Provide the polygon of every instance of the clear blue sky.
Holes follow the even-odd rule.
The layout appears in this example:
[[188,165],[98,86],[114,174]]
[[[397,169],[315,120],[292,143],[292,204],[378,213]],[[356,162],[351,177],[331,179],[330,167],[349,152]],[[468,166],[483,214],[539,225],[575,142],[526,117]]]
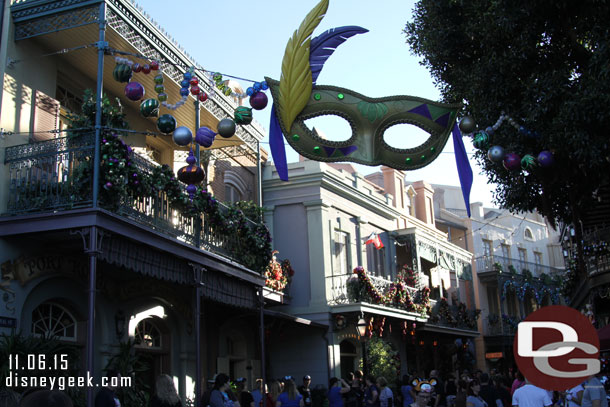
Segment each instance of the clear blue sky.
[[[185,49],[205,69],[259,81],[266,76],[279,79],[286,42],[308,12],[317,4],[317,0],[282,1],[278,0],[236,0],[214,1],[174,0],[170,2],[159,0],[140,0],[139,5]],[[413,95],[438,101],[439,95],[428,72],[411,53],[402,30],[411,17],[414,2],[401,0],[330,0],[329,10],[312,36],[317,35],[331,28],[356,24],[370,31],[351,38],[339,47],[326,63],[316,83],[344,87],[369,96]],[[433,163],[421,170],[407,172],[407,180],[412,181],[423,179],[430,183],[459,185],[452,143],[450,138],[444,151]],[[424,139],[420,131],[412,126],[404,125],[394,129],[387,141],[395,147],[410,147],[420,144]],[[475,176],[470,202],[481,201],[491,206],[491,188],[472,158],[471,163]],[[341,134],[343,127],[330,121],[325,122],[320,119],[313,124],[321,127],[325,134]],[[255,112],[255,118],[268,130],[270,105],[262,111]],[[357,166],[358,171],[365,174],[378,170],[378,167]],[[297,154],[288,146],[288,162],[297,161]],[[467,150],[472,153],[470,138],[464,138]],[[244,89],[252,83],[241,82]],[[262,146],[270,151],[268,144]]]

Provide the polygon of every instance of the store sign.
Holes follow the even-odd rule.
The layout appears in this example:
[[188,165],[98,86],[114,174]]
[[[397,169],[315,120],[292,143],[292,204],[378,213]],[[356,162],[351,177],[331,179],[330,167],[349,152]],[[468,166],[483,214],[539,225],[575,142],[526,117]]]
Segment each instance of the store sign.
[[499,359],[503,357],[504,357],[503,352],[489,352],[491,353],[486,353],[485,356],[486,359]]
[[16,318],[6,317],[0,317],[0,328],[16,328],[17,326],[17,322]]

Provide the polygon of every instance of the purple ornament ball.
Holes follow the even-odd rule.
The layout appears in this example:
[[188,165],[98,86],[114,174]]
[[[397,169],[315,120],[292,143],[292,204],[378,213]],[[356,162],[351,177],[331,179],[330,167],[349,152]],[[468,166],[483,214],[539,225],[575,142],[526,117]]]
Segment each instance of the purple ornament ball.
[[199,128],[196,132],[195,140],[199,144],[204,147],[209,147],[213,144],[216,133],[208,127],[203,126]]
[[125,87],[125,94],[127,98],[133,101],[137,101],[141,100],[145,93],[144,87],[139,83],[134,81],[135,82],[129,82]]
[[190,195],[194,195],[196,193],[197,187],[195,185],[191,184],[189,184],[186,188],[187,193]]
[[503,166],[508,170],[510,171],[514,171],[520,169],[521,165],[521,159],[519,155],[515,153],[507,153],[504,158],[503,162]]
[[249,100],[250,105],[256,110],[260,110],[264,109],[267,105],[268,104],[268,100],[267,95],[263,92],[258,92],[251,96]]
[[546,150],[542,150],[538,155],[537,158],[538,164],[539,162],[540,167],[545,168],[551,167],[553,165],[554,161],[554,157],[551,151]]

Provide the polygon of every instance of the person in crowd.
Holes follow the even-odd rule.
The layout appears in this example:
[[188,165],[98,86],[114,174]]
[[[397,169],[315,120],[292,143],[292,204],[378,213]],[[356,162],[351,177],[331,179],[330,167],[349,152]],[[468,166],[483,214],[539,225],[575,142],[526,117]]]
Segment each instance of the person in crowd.
[[511,396],[515,394],[514,393],[516,389],[521,387],[526,384],[525,379],[522,373],[518,371],[515,374],[515,378],[512,384],[511,389]]
[[512,398],[512,406],[527,407],[544,407],[551,406],[553,403],[546,390],[537,387],[526,381],[525,384],[517,388],[514,392]]
[[302,395],[304,402],[304,406],[307,407],[311,407],[312,403],[311,390],[310,386],[311,384],[311,376],[306,374],[303,378],[303,383],[298,389],[299,393]]
[[362,407],[363,392],[361,385],[359,372],[354,372],[350,374],[348,383],[350,384],[350,388],[349,392],[345,396],[345,407]]
[[[73,407],[73,403],[70,397],[61,391],[38,388],[24,393],[19,403],[19,407]],[[13,405],[17,407],[17,404]]]
[[402,403],[403,407],[408,407],[415,402],[415,398],[416,394],[412,384],[413,378],[409,375],[404,375],[402,380],[401,391],[402,399],[403,399]]
[[445,392],[444,383],[441,379],[438,371],[433,369],[430,373],[430,380],[434,379],[437,382],[434,386],[434,391],[433,395],[434,399],[434,407],[445,407],[446,403],[445,398]]
[[212,392],[217,374],[216,374],[206,382],[206,386],[201,396],[200,403],[200,407],[207,407],[209,404],[210,397]]
[[339,379],[334,377],[329,380],[329,388],[327,396],[329,403],[329,407],[343,407],[343,395],[347,394],[350,390],[350,386],[343,378]]
[[263,387],[263,380],[260,378],[255,380],[255,387],[251,393],[251,394],[253,398],[255,407],[266,407],[261,404],[261,402],[265,393],[266,393]]
[[169,375],[163,374],[158,376],[155,385],[155,391],[150,401],[150,407],[181,407],[182,405],[180,398],[178,395],[172,379]]
[[364,405],[364,407],[379,407],[379,393],[378,389],[375,384],[375,378],[370,374],[365,377]]
[[583,386],[584,390],[582,395],[581,406],[584,407],[608,407],[608,402],[604,386],[597,376],[593,375],[583,382]]
[[107,386],[100,389],[97,394],[95,398],[95,407],[118,407],[121,405],[116,393],[121,376],[119,372],[115,370],[108,370],[106,373],[107,382]]
[[237,388],[237,399],[239,402],[241,407],[256,407],[254,399],[251,393],[247,390],[246,386],[247,382],[247,379],[243,377],[238,377],[235,381]]
[[482,373],[481,378],[480,391],[479,393],[481,398],[486,402],[489,407],[503,407],[503,403],[499,396],[496,388],[492,382],[490,382],[490,376],[486,373]]
[[584,394],[584,388],[581,384],[576,385],[578,386],[573,387],[565,392],[565,399],[567,402],[567,407],[580,407],[582,402],[583,392]]
[[229,381],[229,385],[226,391],[226,394],[228,398],[228,400],[226,403],[226,407],[240,407],[240,403],[239,399],[237,395],[233,390],[232,387]]
[[376,383],[378,387],[379,391],[379,403],[380,407],[394,407],[393,404],[394,398],[392,390],[388,386],[388,381],[382,376],[378,378]]
[[501,400],[503,407],[510,407],[511,405],[512,399],[510,391],[510,382],[508,378],[501,375],[497,375],[493,377],[494,384],[497,393],[497,397]]
[[464,380],[460,379],[458,382],[456,397],[455,402],[455,407],[466,407],[466,402],[468,394],[467,393],[467,389],[469,381]]
[[494,407],[487,404],[480,395],[481,385],[479,381],[475,377],[475,379],[468,383],[467,392],[466,407]]
[[410,407],[430,407],[431,403],[433,388],[430,384],[426,383],[420,386],[420,390],[416,393],[415,402],[410,405]]
[[457,389],[455,376],[453,374],[449,374],[445,383],[445,389],[444,389],[446,405],[448,407],[453,407],[457,393]]
[[[269,392],[267,393],[267,397],[265,407],[275,407],[277,401],[279,397],[282,392],[282,389],[281,384],[279,380],[275,380],[270,383],[269,388]],[[270,406],[267,404],[271,403],[271,405]]]
[[[225,373],[221,373],[216,375],[213,388],[210,394],[209,403],[209,407],[225,407],[225,403],[229,404],[228,403],[229,399],[227,392],[230,387],[229,378]],[[201,407],[207,407],[205,404]]]
[[284,390],[279,396],[276,402],[276,407],[304,407],[303,397],[298,393],[296,385],[292,377],[287,375],[284,379]]

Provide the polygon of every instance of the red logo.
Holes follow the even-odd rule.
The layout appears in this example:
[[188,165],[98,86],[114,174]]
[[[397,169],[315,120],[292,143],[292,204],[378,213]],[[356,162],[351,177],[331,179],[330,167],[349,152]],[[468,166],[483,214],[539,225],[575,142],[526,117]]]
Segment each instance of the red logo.
[[548,390],[565,391],[579,384],[590,376],[598,373],[600,369],[599,354],[599,340],[596,329],[584,315],[573,308],[557,305],[542,308],[534,312],[518,325],[518,329],[514,341],[514,350],[515,358],[518,368],[529,381],[536,386]]

